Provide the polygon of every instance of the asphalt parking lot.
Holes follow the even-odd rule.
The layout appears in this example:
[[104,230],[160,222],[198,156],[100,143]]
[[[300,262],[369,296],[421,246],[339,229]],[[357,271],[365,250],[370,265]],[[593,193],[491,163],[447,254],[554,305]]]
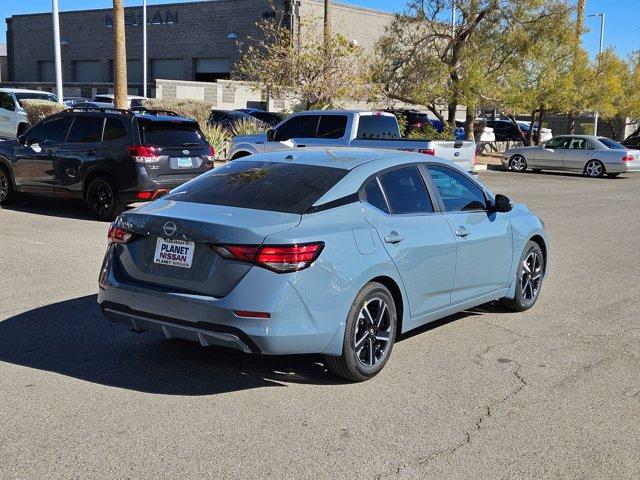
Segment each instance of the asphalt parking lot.
[[97,274],[106,244],[107,224],[91,220],[83,209],[67,203],[29,199],[0,212],[0,478],[249,478],[635,479],[640,478],[640,175],[609,179],[590,179],[568,174],[518,174],[490,171],[479,176],[492,190],[528,204],[545,221],[551,240],[551,270],[537,305],[526,313],[511,313],[492,307],[469,311],[429,326],[400,340],[383,372],[371,381],[348,385],[324,370],[321,357],[260,357],[179,341],[169,341],[153,333],[136,334],[103,319],[96,304]]

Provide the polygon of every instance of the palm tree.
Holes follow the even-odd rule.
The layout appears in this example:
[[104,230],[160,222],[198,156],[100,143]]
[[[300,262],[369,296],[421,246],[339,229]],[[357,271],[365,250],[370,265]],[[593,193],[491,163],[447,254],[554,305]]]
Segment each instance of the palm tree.
[[125,109],[128,108],[127,97],[127,79],[126,56],[126,44],[123,0],[113,0],[114,32],[114,104],[115,108]]

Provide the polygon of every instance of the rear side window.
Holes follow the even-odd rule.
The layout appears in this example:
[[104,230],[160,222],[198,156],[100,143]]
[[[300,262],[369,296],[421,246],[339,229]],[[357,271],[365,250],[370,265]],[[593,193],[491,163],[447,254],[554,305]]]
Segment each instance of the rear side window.
[[366,202],[376,208],[386,213],[390,213],[386,202],[383,194],[376,179],[373,179],[366,185],[365,190],[365,194]]
[[252,161],[233,161],[193,180],[174,190],[165,198],[178,201],[300,214],[304,213],[323,195],[348,173],[346,169],[289,163],[279,163]]
[[151,122],[146,124],[141,127],[141,137],[144,144],[163,147],[177,147],[200,146],[206,145],[206,141],[200,132],[197,124],[192,122],[178,122]]
[[104,132],[103,141],[108,141],[120,139],[126,137],[128,133],[125,127],[121,121],[117,119],[113,118],[107,118],[105,127]]
[[347,123],[347,115],[322,115],[318,126],[317,135],[318,138],[336,139],[341,138],[344,136]]
[[395,116],[379,115],[360,115],[359,117],[357,137],[359,139],[380,139],[399,138],[399,128]]
[[300,115],[291,118],[280,126],[276,131],[274,137],[274,141],[285,141],[294,138],[315,138],[320,117],[319,115]]
[[104,121],[104,117],[75,117],[69,133],[67,137],[67,143],[89,143],[100,142],[102,137]]
[[624,149],[627,148],[623,145],[617,142],[605,137],[599,137],[598,140],[608,148],[611,149]]
[[397,214],[426,213],[432,213],[434,210],[422,177],[417,167],[411,166],[390,171],[390,172],[380,175],[380,182],[383,188],[389,203],[392,213]]

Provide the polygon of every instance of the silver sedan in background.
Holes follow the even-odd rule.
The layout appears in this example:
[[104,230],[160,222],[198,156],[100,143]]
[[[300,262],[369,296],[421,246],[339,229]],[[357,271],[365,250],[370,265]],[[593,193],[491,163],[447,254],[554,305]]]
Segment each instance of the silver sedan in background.
[[640,171],[640,150],[629,150],[621,144],[605,137],[582,135],[568,135],[555,137],[537,146],[513,148],[505,151],[502,158],[503,166],[515,172],[523,172],[529,168],[535,171],[546,170],[565,170],[583,173],[591,177],[601,177],[605,175],[615,177],[623,173]]

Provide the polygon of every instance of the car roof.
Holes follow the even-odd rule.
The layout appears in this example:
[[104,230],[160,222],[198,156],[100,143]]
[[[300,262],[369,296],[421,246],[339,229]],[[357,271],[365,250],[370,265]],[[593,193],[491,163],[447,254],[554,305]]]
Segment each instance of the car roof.
[[7,93],[35,93],[42,94],[55,95],[54,93],[46,91],[40,90],[23,89],[13,88],[0,88],[0,91]]
[[382,110],[308,110],[306,111],[297,112],[295,115],[346,115],[350,114],[371,115],[387,116],[391,117],[395,116],[393,114]]

